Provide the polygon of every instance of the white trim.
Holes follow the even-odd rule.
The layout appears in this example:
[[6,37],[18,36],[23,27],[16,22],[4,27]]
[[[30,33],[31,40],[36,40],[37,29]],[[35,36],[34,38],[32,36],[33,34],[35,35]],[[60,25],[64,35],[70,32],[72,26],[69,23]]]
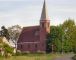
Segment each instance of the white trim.
[[21,42],[16,44],[23,44],[28,43],[26,44],[31,43],[41,43],[39,42]]

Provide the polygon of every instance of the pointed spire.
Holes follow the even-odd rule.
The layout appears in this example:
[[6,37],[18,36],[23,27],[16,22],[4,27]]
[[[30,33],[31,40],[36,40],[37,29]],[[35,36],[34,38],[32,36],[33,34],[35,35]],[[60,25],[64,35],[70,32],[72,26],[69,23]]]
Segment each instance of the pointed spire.
[[46,1],[44,0],[43,9],[42,10],[41,19],[39,20],[48,20],[47,9],[46,5]]

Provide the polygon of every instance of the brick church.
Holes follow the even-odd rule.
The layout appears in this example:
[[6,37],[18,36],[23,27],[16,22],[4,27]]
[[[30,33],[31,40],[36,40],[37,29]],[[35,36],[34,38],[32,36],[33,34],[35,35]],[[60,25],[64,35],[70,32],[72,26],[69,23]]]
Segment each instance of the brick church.
[[31,26],[27,27],[23,27],[23,29],[19,37],[17,44],[17,49],[21,51],[22,52],[28,52],[26,51],[33,52],[38,52],[38,51],[42,52],[46,52],[46,39],[47,41],[46,37],[49,32],[50,34],[50,20],[48,18],[46,6],[46,4],[45,0],[44,1],[42,12],[41,17],[39,23],[40,21],[40,25],[38,26],[33,26],[29,27]]

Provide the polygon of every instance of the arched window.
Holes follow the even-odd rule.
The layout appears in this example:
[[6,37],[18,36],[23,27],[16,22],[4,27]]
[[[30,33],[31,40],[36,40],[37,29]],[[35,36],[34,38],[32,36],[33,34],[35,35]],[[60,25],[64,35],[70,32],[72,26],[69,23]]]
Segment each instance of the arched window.
[[35,31],[35,36],[39,36],[39,31]]
[[30,49],[30,46],[29,43],[27,47]]
[[22,43],[20,46],[22,47],[19,48],[23,49]]
[[35,51],[37,51],[38,46],[39,45],[35,44]]
[[37,44],[35,44],[35,48],[37,48]]
[[34,30],[34,34],[37,38],[39,35],[39,29],[35,29],[37,30]]

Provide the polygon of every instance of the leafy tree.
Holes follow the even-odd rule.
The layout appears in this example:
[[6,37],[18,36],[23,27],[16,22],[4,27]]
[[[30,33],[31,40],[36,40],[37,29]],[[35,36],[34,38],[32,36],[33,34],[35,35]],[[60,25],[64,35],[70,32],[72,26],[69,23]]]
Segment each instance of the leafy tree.
[[75,24],[74,20],[70,19],[66,20],[62,25],[62,26],[64,33],[63,38],[64,42],[63,40],[64,46],[63,44],[64,48],[63,46],[64,52],[68,52],[73,51],[73,46],[76,39],[75,38],[76,34],[75,36],[76,31]]
[[51,31],[47,38],[48,39],[47,42],[47,47],[48,51],[52,52],[50,51],[54,50],[52,51],[57,52],[61,51],[61,45],[62,33],[61,25],[60,27],[58,26],[51,26]]
[[73,31],[71,34],[71,39],[72,51],[76,53],[76,25],[73,29],[72,27]]
[[[53,50],[55,52],[73,52],[71,51],[76,52],[76,26],[74,21],[75,20],[69,19],[67,20],[62,24],[58,26],[51,26],[50,30],[51,28],[51,32],[47,35],[47,51],[52,51]],[[53,46],[53,47],[52,48],[52,46]]]
[[7,38],[9,41],[9,35],[8,30],[4,27],[6,26],[2,26],[1,29],[2,29],[0,35]]

